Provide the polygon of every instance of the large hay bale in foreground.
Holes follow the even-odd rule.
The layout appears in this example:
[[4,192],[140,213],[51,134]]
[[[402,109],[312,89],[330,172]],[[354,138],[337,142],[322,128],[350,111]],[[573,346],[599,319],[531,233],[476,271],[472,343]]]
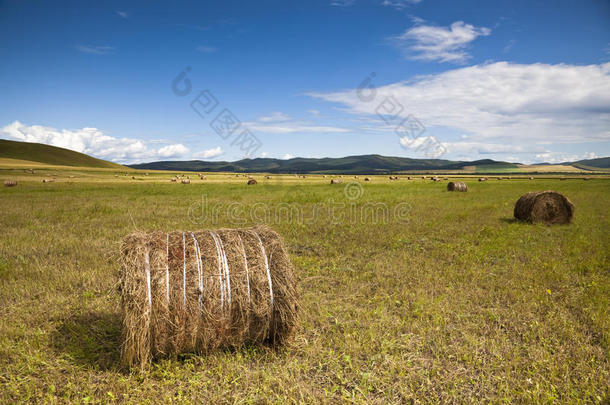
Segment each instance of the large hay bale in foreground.
[[447,190],[449,191],[466,192],[467,190],[467,185],[463,182],[449,182],[447,186]]
[[192,352],[199,353],[222,347],[237,347],[247,344],[281,344],[291,337],[297,323],[298,301],[294,271],[281,237],[268,227],[259,226],[251,229],[221,229],[216,231],[135,233],[126,237],[122,244],[123,263],[120,279],[123,319],[123,341],[121,355],[123,365],[144,367],[156,358]]
[[514,210],[514,217],[520,220],[530,222],[544,222],[548,224],[565,224],[570,223],[573,217],[575,207],[570,200],[558,192],[552,191],[540,191],[538,192],[531,192],[524,195],[516,202]]

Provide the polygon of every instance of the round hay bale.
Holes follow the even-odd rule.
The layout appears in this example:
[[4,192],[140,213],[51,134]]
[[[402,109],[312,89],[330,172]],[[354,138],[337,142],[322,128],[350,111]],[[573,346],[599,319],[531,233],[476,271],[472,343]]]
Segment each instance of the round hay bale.
[[570,200],[560,193],[553,191],[541,191],[537,192],[531,192],[524,195],[516,202],[514,210],[514,218],[532,223],[539,222],[543,222],[549,224],[565,224],[570,223],[573,217],[575,207]]
[[182,179],[181,182],[183,184],[190,184],[190,179],[186,178],[187,179]]
[[371,181],[372,180],[368,177],[366,177],[365,176],[364,181],[369,182],[367,181]]
[[480,182],[487,181],[487,178],[483,177],[481,178],[479,178],[478,181]]
[[258,182],[254,179],[249,179],[251,180],[248,180],[247,184],[250,185],[256,185],[257,183]]
[[529,179],[530,180],[534,180],[534,177],[530,176]]
[[330,184],[338,184],[342,183],[342,180],[340,179],[331,179]]
[[407,180],[411,180],[411,179],[410,175],[408,178],[407,176]]
[[4,181],[4,186],[7,187],[14,187],[18,185],[17,181],[11,180],[8,180]]
[[121,357],[123,365],[145,367],[154,359],[186,353],[203,353],[219,348],[241,347],[246,344],[282,344],[291,337],[297,324],[298,300],[294,270],[280,236],[269,227],[259,226],[248,229],[226,229],[191,232],[140,232],[129,235],[122,242],[122,266],[120,276],[120,292],[122,304],[122,334]]
[[45,183],[50,183],[56,181],[53,179],[43,179],[42,182]]
[[136,180],[136,177],[134,176],[132,176],[132,180]]
[[466,192],[467,190],[467,185],[463,182],[449,182],[447,185],[447,190],[449,191]]
[[271,176],[267,175],[266,177],[265,175],[265,179],[271,179]]

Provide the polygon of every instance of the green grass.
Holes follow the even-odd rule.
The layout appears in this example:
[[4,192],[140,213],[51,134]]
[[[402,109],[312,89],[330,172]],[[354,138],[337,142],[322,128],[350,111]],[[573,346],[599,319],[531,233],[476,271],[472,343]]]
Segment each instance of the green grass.
[[[342,185],[330,185],[318,178],[273,180],[253,187],[221,175],[187,185],[168,183],[169,174],[151,174],[145,182],[114,178],[112,174],[83,172],[70,182],[59,174],[57,183],[43,184],[35,176],[0,170],[0,176],[19,178],[19,187],[0,189],[0,387],[0,402],[253,403],[407,403],[411,401],[429,403],[602,403],[608,401],[610,374],[610,287],[609,232],[610,180],[604,179],[559,181],[550,179],[477,182],[468,179],[469,193],[446,193],[444,183],[374,178],[363,186],[364,194],[354,202],[357,209],[370,202],[382,202],[391,207],[406,201],[411,208],[405,222],[391,215],[386,223],[351,221],[335,223],[326,211],[311,217],[315,204],[346,203]],[[135,229],[185,229],[234,226],[226,211],[220,210],[216,224],[194,223],[188,209],[197,208],[204,194],[213,207],[239,201],[246,213],[255,203],[264,203],[270,213],[284,203],[300,208],[310,221],[297,224],[268,215],[267,221],[284,237],[298,274],[302,308],[300,328],[293,343],[279,350],[252,347],[157,362],[147,374],[119,369],[119,298],[116,290],[120,240]],[[526,191],[552,189],[565,193],[576,205],[575,223],[565,226],[528,225],[512,221],[513,203]],[[335,215],[348,215],[349,203]]]
[[0,139],[0,158],[5,158],[30,161],[53,165],[83,167],[125,169],[125,167],[121,165],[92,157],[75,151],[48,145],[36,143],[23,142]]

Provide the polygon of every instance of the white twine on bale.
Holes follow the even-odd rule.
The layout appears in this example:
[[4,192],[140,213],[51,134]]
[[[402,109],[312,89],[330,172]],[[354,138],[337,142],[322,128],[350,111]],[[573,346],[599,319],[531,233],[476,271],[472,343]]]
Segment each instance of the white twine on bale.
[[241,248],[243,253],[245,269],[247,281],[247,287],[248,301],[250,305],[251,303],[250,282],[249,277],[249,273],[248,266],[247,257],[245,249],[245,246],[241,237],[238,232],[238,236],[241,246]]
[[169,233],[166,233],[166,298],[168,305],[170,300],[169,296],[170,292],[169,277]]
[[226,282],[228,294],[228,305],[230,309],[231,303],[231,294],[230,279],[230,275],[227,257],[226,256],[226,251],[225,251],[223,242],[221,237],[220,234],[216,234],[219,241],[222,255],[222,259],[224,271],[225,272]]
[[273,294],[272,281],[268,262],[264,246],[260,237],[257,232],[253,232],[256,236],[259,242],[260,247],[263,255],[268,279],[270,294],[270,303],[272,311],[273,311]]
[[194,242],[194,247],[196,258],[198,277],[199,307],[201,310],[202,302],[203,283],[202,276],[202,263],[199,245],[197,240],[193,232],[190,232]]
[[149,250],[148,246],[146,246],[145,251],[145,270],[147,285],[147,295],[149,306],[149,311],[153,310],[152,309],[151,283],[150,266]]
[[211,232],[209,232],[213,239],[214,240],[217,252],[217,259],[219,274],[219,282],[221,297],[221,308],[224,308],[224,285],[222,271],[221,254],[219,245],[214,233],[210,231]]
[[182,233],[183,239],[183,305],[185,309],[186,307],[186,259],[185,238],[185,234],[184,232]]

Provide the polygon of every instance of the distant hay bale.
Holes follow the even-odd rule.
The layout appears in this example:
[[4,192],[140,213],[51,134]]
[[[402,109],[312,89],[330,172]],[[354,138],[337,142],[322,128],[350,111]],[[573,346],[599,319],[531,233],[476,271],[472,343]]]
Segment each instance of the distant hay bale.
[[281,237],[269,227],[260,226],[248,229],[222,229],[213,231],[133,233],[122,241],[122,266],[120,274],[120,291],[122,311],[122,332],[121,359],[124,366],[145,368],[154,359],[175,356],[182,353],[205,353],[218,348],[236,348],[251,344],[280,345],[289,340],[293,334],[298,320],[298,304],[297,283],[293,268]]
[[323,175],[323,178],[327,178],[327,175]]
[[560,181],[562,181],[566,180],[565,176],[564,178],[563,176],[561,179],[560,177]]
[[114,177],[117,178],[120,176],[117,174],[115,174]]
[[447,183],[447,190],[449,191],[466,192],[467,190],[467,185],[463,182],[452,182],[454,181]]
[[533,223],[538,222],[543,222],[549,224],[565,224],[570,223],[573,217],[575,207],[570,200],[560,193],[553,191],[541,191],[537,192],[531,192],[524,195],[516,202],[514,210],[514,217],[520,220]]
[[267,175],[266,177],[265,175],[265,179],[271,179],[271,176]]
[[187,179],[182,179],[181,182],[183,184],[190,184],[190,179],[186,178]]
[[55,181],[55,179],[43,179],[42,182],[45,183],[50,183]]
[[534,177],[530,176],[529,179],[530,180],[534,180]]
[[202,180],[206,180],[208,178],[204,175],[200,175],[200,179]]
[[407,180],[411,180],[412,179],[409,175],[409,177],[407,177]]
[[338,184],[342,183],[342,180],[340,179],[331,179],[330,184]]
[[4,186],[7,187],[14,187],[18,185],[17,181],[13,180],[8,180],[4,181]]
[[254,179],[249,179],[247,183],[249,185],[256,185],[257,183],[258,182]]
[[175,177],[173,178],[171,178],[170,181],[173,182],[177,182],[177,178]]
[[132,180],[136,180],[136,177],[134,176],[132,176]]
[[366,177],[365,176],[364,181],[369,182],[367,181],[371,181],[372,180],[368,177]]
[[481,177],[483,178],[479,178],[478,181],[481,182],[489,180],[485,177]]

